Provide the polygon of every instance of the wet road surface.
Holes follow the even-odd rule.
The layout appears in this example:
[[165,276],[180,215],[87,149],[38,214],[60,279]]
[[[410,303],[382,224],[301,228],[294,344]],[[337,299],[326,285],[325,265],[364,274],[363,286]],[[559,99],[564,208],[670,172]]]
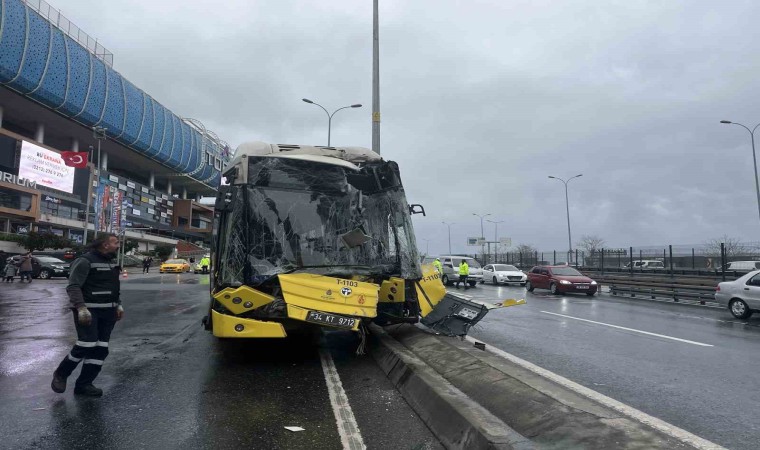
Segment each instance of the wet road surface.
[[494,286],[487,284],[474,289],[455,291],[488,301],[509,298],[526,298],[526,305],[494,310],[470,332],[471,336],[704,438],[732,449],[757,449],[760,445],[760,393],[756,385],[760,371],[760,317],[756,315],[748,320],[736,320],[724,309],[681,305],[661,302],[621,298],[603,294],[592,297],[576,294],[553,296],[543,289],[528,293],[521,287]]
[[[65,280],[36,280],[31,284],[0,285],[0,432],[2,449],[175,449],[279,448],[296,449],[333,449],[342,447],[320,357],[320,349],[333,360],[366,448],[439,449],[440,444],[399,395],[370,357],[353,355],[358,342],[351,332],[329,332],[320,337],[269,341],[218,340],[202,329],[200,322],[208,303],[208,277],[192,275],[133,275],[121,285],[126,318],[114,328],[108,360],[95,384],[106,391],[101,399],[82,398],[72,395],[75,372],[65,394],[55,394],[49,387],[53,369],[68,352],[75,339],[72,315],[66,308]],[[306,431],[291,432],[284,426],[299,426]]]

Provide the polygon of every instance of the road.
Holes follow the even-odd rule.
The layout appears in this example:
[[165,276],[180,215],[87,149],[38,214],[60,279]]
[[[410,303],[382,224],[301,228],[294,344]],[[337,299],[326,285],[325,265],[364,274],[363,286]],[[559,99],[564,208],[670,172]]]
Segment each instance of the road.
[[494,310],[471,332],[471,336],[690,432],[731,449],[757,449],[760,442],[760,395],[756,386],[759,372],[760,316],[744,321],[736,320],[724,309],[615,297],[605,294],[589,297],[585,295],[553,296],[546,291],[537,290],[530,294],[520,287],[486,285],[473,289],[457,291],[487,301],[509,298],[526,298],[526,305]]
[[[334,449],[342,446],[323,367],[331,359],[342,383],[330,387],[344,391],[366,448],[440,449],[440,444],[404,401],[370,357],[353,355],[358,342],[351,332],[330,332],[317,339],[262,341],[220,341],[201,328],[200,321],[208,301],[208,276],[157,275],[133,275],[121,285],[126,314],[114,331],[108,359],[96,384],[105,390],[104,397],[97,399],[74,397],[71,385],[65,394],[54,394],[49,386],[53,370],[70,349],[75,339],[71,313],[65,309],[65,280],[37,280],[30,284],[0,285],[0,399],[1,449],[197,449],[257,448]],[[305,431],[287,431],[284,426],[299,426]]]

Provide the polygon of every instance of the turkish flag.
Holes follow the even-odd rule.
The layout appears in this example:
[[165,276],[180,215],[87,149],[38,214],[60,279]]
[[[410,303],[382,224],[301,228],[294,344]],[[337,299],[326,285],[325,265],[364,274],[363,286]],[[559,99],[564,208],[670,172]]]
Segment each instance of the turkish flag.
[[61,156],[66,166],[78,168],[86,168],[88,161],[88,152],[62,151]]

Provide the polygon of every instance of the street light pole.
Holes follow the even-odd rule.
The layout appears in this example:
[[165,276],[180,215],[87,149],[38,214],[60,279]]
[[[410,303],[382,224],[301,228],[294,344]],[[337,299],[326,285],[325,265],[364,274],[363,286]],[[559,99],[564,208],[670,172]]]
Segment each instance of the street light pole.
[[[107,138],[106,134],[107,128],[96,126],[98,127],[93,127],[93,136],[97,141],[97,153],[98,151],[97,162],[98,165],[97,170],[97,187],[99,190],[101,179],[101,172],[102,168],[101,163],[101,141]],[[94,228],[94,238],[97,238],[98,234],[98,228],[100,221],[102,213],[102,205],[96,205],[98,213],[95,219],[96,221]]]
[[[472,214],[480,218],[481,229],[481,233],[479,237],[479,238],[484,240],[485,239],[484,234],[483,219],[486,217],[491,215],[490,213],[488,214],[481,215],[474,213]],[[484,246],[482,242],[481,245],[481,252],[484,256]]]
[[758,212],[760,217],[760,184],[758,180],[758,176],[756,156],[755,148],[754,133],[756,129],[760,126],[760,124],[757,125],[751,130],[747,127],[741,124],[725,120],[721,120],[721,124],[732,124],[740,126],[744,128],[749,132],[751,136],[752,152],[753,156],[754,172],[756,188],[756,193],[758,204]]
[[441,222],[446,225],[447,225],[448,229],[448,245],[449,255],[452,255],[451,242],[451,225],[456,224],[454,223]]
[[492,223],[495,225],[495,236],[494,240],[495,246],[494,259],[494,263],[498,263],[497,259],[498,257],[498,225],[499,223],[503,223],[505,221],[496,221],[486,220],[487,222]]
[[360,104],[355,104],[347,106],[342,107],[337,109],[331,114],[321,105],[308,99],[304,98],[301,101],[318,106],[324,110],[328,117],[328,142],[327,146],[330,147],[331,141],[331,120],[334,114],[341,110],[349,108],[358,108],[363,106]]
[[571,233],[569,213],[569,205],[568,188],[568,184],[571,180],[583,176],[580,174],[565,180],[561,178],[552,176],[548,176],[548,178],[555,179],[563,182],[565,187],[566,205],[567,220],[568,238],[569,251],[568,256],[568,262],[572,262],[572,246]]

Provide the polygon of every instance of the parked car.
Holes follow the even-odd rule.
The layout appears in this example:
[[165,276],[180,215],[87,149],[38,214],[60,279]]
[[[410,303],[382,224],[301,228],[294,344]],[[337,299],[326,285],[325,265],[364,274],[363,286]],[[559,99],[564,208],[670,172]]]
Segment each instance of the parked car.
[[502,284],[518,283],[524,286],[527,280],[527,275],[516,267],[512,265],[502,264],[491,264],[483,267],[483,282],[487,281],[491,282],[495,285]]
[[188,261],[184,259],[169,259],[161,264],[159,268],[159,273],[184,273],[190,271],[190,265]]
[[596,282],[590,278],[584,275],[574,268],[566,266],[535,266],[527,275],[526,289],[530,292],[537,288],[542,289],[548,289],[553,294],[560,294],[576,292],[581,292],[592,297],[597,292],[598,286]]
[[459,265],[463,259],[467,262],[469,269],[468,283],[471,287],[475,287],[478,282],[482,282],[483,276],[482,266],[474,258],[451,255],[444,255],[439,257],[441,261],[443,270],[442,279],[443,284],[447,286],[453,285],[459,278],[459,274],[458,269]]
[[760,271],[755,270],[733,281],[720,282],[716,288],[715,297],[716,302],[725,307],[727,307],[733,316],[739,319],[747,319],[755,312],[760,312]]
[[[654,260],[638,260],[633,262],[633,266],[634,270],[659,269],[665,269],[664,261]],[[630,262],[622,266],[627,269],[630,269],[632,263]]]
[[[60,259],[49,256],[41,255],[32,257],[32,277],[34,278],[49,279],[55,277],[69,277],[70,264]],[[6,264],[12,262],[18,265],[20,262],[21,256],[19,255],[7,258]]]
[[748,272],[758,270],[760,269],[760,261],[733,261],[726,264],[725,272],[726,271]]

